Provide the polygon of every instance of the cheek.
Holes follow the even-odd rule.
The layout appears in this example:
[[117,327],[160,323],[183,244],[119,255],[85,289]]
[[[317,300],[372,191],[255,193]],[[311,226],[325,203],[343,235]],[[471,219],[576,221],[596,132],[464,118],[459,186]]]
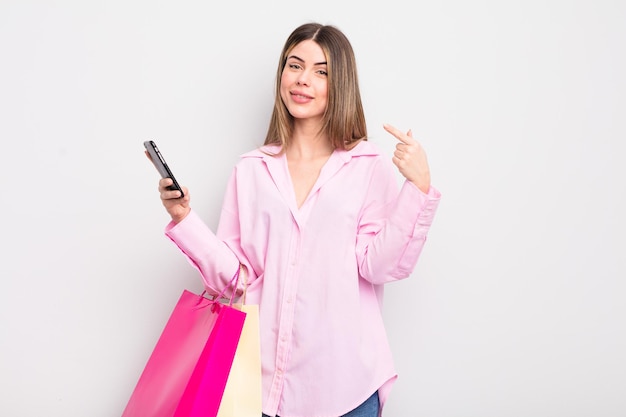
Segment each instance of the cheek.
[[328,83],[326,82],[324,82],[320,88],[321,91],[325,98],[326,97],[328,96]]
[[319,98],[322,98],[327,99],[328,95],[328,84],[326,80],[323,80],[325,81],[319,83],[316,87],[316,93]]
[[285,104],[286,106],[289,97],[289,93],[287,88],[286,88],[281,85],[280,92],[280,96],[282,100],[283,104]]

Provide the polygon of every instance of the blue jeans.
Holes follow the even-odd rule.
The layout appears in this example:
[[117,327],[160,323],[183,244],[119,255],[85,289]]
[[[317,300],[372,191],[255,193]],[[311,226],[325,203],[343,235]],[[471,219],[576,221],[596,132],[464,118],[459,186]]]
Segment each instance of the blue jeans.
[[[346,414],[340,417],[377,417],[379,409],[379,403],[378,392],[376,392],[363,403],[355,409]],[[262,414],[263,417],[269,417],[268,415]]]

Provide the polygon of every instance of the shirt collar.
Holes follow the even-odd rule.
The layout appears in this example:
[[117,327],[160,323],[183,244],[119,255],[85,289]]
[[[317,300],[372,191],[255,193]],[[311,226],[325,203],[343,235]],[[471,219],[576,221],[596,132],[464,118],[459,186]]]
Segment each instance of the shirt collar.
[[[380,155],[380,151],[378,147],[371,142],[362,140],[356,146],[349,150],[337,150],[335,151],[341,159],[347,162],[353,157],[368,156],[375,156]],[[242,158],[248,158],[253,157],[265,159],[271,158],[275,155],[279,154],[281,147],[277,145],[265,145],[263,146],[248,152],[241,155]]]

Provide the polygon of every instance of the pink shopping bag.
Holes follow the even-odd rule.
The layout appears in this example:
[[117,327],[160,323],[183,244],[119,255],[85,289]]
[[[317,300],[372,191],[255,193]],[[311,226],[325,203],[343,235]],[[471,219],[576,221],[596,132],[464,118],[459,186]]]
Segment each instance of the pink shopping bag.
[[139,379],[121,417],[216,417],[242,330],[246,314],[232,306],[232,297],[229,304],[219,302],[219,296],[214,300],[184,290],[175,307]]

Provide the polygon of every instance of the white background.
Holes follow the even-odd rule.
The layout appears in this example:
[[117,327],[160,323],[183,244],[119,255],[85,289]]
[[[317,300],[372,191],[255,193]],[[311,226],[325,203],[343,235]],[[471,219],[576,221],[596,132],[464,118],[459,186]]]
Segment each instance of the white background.
[[0,1],[0,139],[2,144],[0,302],[0,416],[119,417],[181,289],[201,290],[199,276],[162,233],[168,219],[157,196],[157,173],[143,154],[142,140],[155,139],[179,180],[191,189],[193,207],[215,228],[227,177],[239,154],[262,143],[273,100],[274,72],[285,37],[298,25],[312,19],[344,29],[355,47],[370,137],[390,152],[395,141],[381,129],[384,121],[414,132],[428,152],[434,184],[444,195],[418,268],[408,280],[387,286],[385,316],[400,376],[386,409],[387,417],[626,416],[626,242],[626,165],[624,161],[626,130],[626,5],[620,1],[328,1],[306,2],[106,1]]

